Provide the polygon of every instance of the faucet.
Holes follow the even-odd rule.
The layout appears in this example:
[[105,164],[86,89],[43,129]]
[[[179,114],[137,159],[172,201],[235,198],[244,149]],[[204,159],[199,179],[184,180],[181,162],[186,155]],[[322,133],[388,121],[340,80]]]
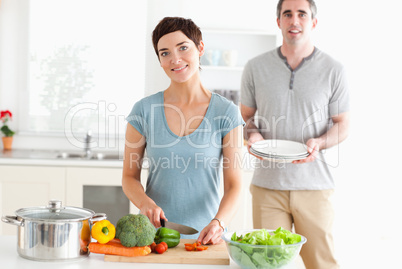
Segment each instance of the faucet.
[[89,130],[86,135],[85,137],[84,144],[84,156],[87,158],[91,158],[92,154],[90,146],[90,144],[92,137],[92,132],[93,131]]

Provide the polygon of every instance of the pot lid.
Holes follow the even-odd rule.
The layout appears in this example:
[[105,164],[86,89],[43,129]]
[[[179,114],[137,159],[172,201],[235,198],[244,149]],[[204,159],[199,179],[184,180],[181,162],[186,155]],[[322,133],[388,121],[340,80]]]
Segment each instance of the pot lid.
[[50,200],[47,206],[39,207],[34,207],[22,208],[16,211],[16,215],[24,219],[36,221],[40,220],[45,221],[60,221],[64,222],[69,221],[76,221],[88,219],[92,217],[96,213],[93,211],[88,209],[75,207],[62,207],[61,201],[57,200]]

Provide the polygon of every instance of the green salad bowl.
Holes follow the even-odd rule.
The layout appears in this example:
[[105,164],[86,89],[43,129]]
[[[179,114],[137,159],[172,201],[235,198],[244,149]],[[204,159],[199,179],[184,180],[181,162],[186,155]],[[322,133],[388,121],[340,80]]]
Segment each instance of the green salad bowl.
[[[230,231],[231,232],[226,232],[222,235],[222,239],[226,242],[227,249],[230,256],[234,262],[244,269],[271,269],[282,268],[292,263],[299,254],[303,244],[307,242],[307,240],[304,236],[295,234],[293,232],[293,235],[299,236],[299,242],[291,244],[285,244],[282,241],[282,245],[271,245],[253,244],[241,243],[237,241],[233,241],[232,239],[234,232]],[[236,236],[244,236],[262,229],[255,229],[253,230],[248,230],[236,231]],[[264,229],[271,235],[274,235],[275,230]]]

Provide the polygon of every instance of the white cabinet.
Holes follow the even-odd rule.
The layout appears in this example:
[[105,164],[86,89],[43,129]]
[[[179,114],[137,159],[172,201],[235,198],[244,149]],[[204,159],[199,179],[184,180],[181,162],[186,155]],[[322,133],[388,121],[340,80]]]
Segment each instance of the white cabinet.
[[68,167],[66,170],[66,194],[67,192],[66,203],[70,206],[83,207],[83,186],[121,186],[121,179],[122,171],[121,169],[107,168],[99,168],[77,167]]
[[[121,188],[122,168],[84,167],[80,167],[68,166],[64,167],[52,166],[48,167],[44,166],[14,165],[0,165],[0,215],[14,215],[14,212],[20,208],[35,206],[45,206],[52,199],[57,199],[62,201],[64,205],[69,206],[84,207],[84,188],[90,186],[100,186]],[[228,230],[235,230],[248,229],[252,228],[251,196],[249,191],[249,187],[253,171],[245,169],[243,171],[243,186],[241,194],[240,201],[236,214],[231,222],[228,226]],[[0,235],[15,235],[18,227],[1,222],[0,227]],[[100,210],[90,207],[86,207],[100,213],[108,213],[101,210],[105,208],[101,202],[109,197],[109,193],[98,192]],[[145,186],[148,170],[143,168],[141,176],[143,186]],[[129,212],[135,214],[139,212],[137,208],[129,201]]]
[[[36,206],[46,206],[49,200],[54,199],[65,200],[65,168],[61,167],[26,166],[25,166],[0,165],[0,215],[15,215],[14,212],[21,208]],[[0,234],[5,235],[16,234],[17,230],[16,226],[1,222],[0,227]]]
[[[136,214],[140,211],[126,197],[122,191],[121,185],[122,179],[122,168],[102,168],[80,167],[68,167],[66,173],[66,200],[67,204],[73,206],[89,208],[97,212],[95,213],[106,213],[110,221],[115,224],[120,217],[128,213]],[[143,169],[141,175],[143,185],[145,185],[147,174],[147,170]]]
[[[97,186],[121,188],[122,172],[122,168],[80,167],[68,166],[64,167],[52,166],[48,167],[44,166],[12,165],[0,165],[0,216],[7,215],[15,215],[14,212],[21,208],[36,206],[46,206],[51,199],[57,199],[62,201],[63,205],[67,206],[84,207],[84,190],[86,187]],[[0,227],[0,235],[15,235],[17,231],[16,226],[1,222]],[[99,199],[96,201],[101,209],[99,211],[91,207],[86,207],[100,213],[106,213],[101,210],[107,207],[102,205],[102,201],[107,199],[109,195],[107,188],[98,195]],[[140,211],[127,199],[128,207],[128,212],[123,212],[136,214]],[[144,187],[148,171],[144,169],[141,175]],[[125,198],[124,194],[120,194]]]

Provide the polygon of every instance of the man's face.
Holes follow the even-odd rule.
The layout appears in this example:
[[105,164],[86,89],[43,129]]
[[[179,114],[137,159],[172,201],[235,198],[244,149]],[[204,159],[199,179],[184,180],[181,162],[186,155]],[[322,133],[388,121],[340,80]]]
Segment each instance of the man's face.
[[317,23],[317,18],[312,19],[312,16],[309,3],[305,0],[285,0],[283,3],[279,18],[277,20],[278,25],[282,32],[283,37],[285,42],[289,45],[301,45],[305,44],[310,41],[311,32],[315,27]]

